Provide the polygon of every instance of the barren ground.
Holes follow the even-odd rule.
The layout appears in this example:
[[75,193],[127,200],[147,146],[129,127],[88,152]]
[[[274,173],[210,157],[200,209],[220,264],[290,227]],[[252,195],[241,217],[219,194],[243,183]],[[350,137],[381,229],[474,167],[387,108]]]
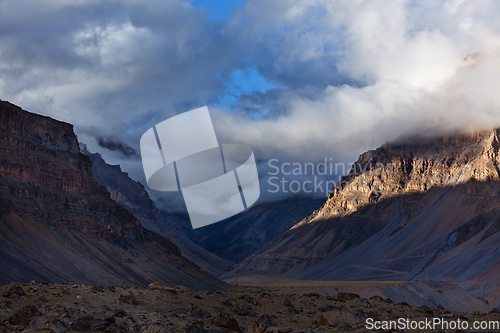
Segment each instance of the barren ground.
[[148,333],[169,332],[336,332],[352,331],[357,332],[367,331],[365,325],[366,317],[378,320],[394,320],[398,318],[410,318],[414,320],[437,317],[449,320],[467,320],[471,323],[475,320],[500,320],[500,315],[495,309],[486,315],[476,312],[472,314],[448,311],[441,307],[434,308],[410,306],[406,304],[395,304],[390,300],[375,296],[368,299],[358,298],[356,294],[339,293],[334,297],[311,291],[309,286],[286,288],[287,281],[278,279],[273,283],[268,281],[266,286],[258,284],[255,277],[255,287],[238,286],[227,292],[191,290],[181,286],[170,288],[153,283],[147,288],[129,288],[123,285],[107,287],[72,284],[53,285],[43,283],[13,284],[0,286],[0,332],[96,332],[144,332]]

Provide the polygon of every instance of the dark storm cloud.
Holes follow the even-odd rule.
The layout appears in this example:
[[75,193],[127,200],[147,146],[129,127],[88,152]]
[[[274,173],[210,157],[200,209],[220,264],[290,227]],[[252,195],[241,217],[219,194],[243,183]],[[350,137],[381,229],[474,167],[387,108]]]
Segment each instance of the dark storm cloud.
[[97,141],[98,145],[103,148],[107,149],[111,151],[117,151],[121,153],[125,158],[140,160],[140,157],[135,150],[122,142],[120,142],[115,139],[111,137],[109,138],[98,138]]

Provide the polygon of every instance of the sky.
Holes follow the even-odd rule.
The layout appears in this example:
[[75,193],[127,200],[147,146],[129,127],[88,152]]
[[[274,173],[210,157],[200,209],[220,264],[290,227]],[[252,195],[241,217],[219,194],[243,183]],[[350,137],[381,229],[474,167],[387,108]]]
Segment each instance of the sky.
[[[456,130],[471,131],[500,126],[500,2],[491,0],[423,0],[419,1],[385,0],[257,0],[253,1],[163,0],[78,0],[70,2],[59,0],[1,0],[0,5],[0,99],[9,101],[27,110],[74,124],[78,138],[92,152],[100,152],[108,163],[118,164],[135,179],[145,183],[140,159],[129,150],[139,153],[139,139],[146,130],[171,116],[203,106],[208,105],[219,143],[243,143],[254,149],[262,184],[268,184],[271,159],[284,163],[320,163],[326,158],[337,163],[351,163],[362,153],[391,140],[415,133],[434,134]],[[150,192],[157,202],[169,208],[178,205],[177,201]],[[267,193],[270,200],[283,197]]]

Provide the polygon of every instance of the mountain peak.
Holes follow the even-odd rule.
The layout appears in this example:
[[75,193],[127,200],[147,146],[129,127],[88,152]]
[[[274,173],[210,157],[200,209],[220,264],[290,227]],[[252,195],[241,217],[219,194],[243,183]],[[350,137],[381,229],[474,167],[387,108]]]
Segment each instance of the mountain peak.
[[293,227],[294,228],[317,220],[350,214],[369,204],[377,202],[383,199],[408,193],[424,193],[432,187],[454,186],[465,183],[470,180],[487,181],[500,181],[500,170],[498,166],[500,159],[500,149],[499,128],[494,130],[465,134],[458,134],[431,138],[425,137],[415,137],[396,142],[387,143],[377,149],[363,153],[353,165],[348,175],[341,178],[322,207]]

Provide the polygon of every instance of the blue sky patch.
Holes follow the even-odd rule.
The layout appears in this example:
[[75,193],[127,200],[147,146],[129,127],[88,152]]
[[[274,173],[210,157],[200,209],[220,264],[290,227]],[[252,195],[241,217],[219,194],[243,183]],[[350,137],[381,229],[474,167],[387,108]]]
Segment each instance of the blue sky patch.
[[212,20],[221,21],[226,19],[234,14],[234,7],[238,5],[242,5],[243,2],[240,0],[192,0],[192,7],[200,7],[205,9],[208,13],[208,19]]
[[229,77],[229,81],[225,82],[225,89],[223,93],[218,96],[219,103],[214,104],[215,107],[229,109],[236,104],[239,98],[243,95],[249,95],[255,92],[264,93],[272,89],[277,88],[277,86],[265,79],[256,68],[250,66],[250,68],[234,70]]

